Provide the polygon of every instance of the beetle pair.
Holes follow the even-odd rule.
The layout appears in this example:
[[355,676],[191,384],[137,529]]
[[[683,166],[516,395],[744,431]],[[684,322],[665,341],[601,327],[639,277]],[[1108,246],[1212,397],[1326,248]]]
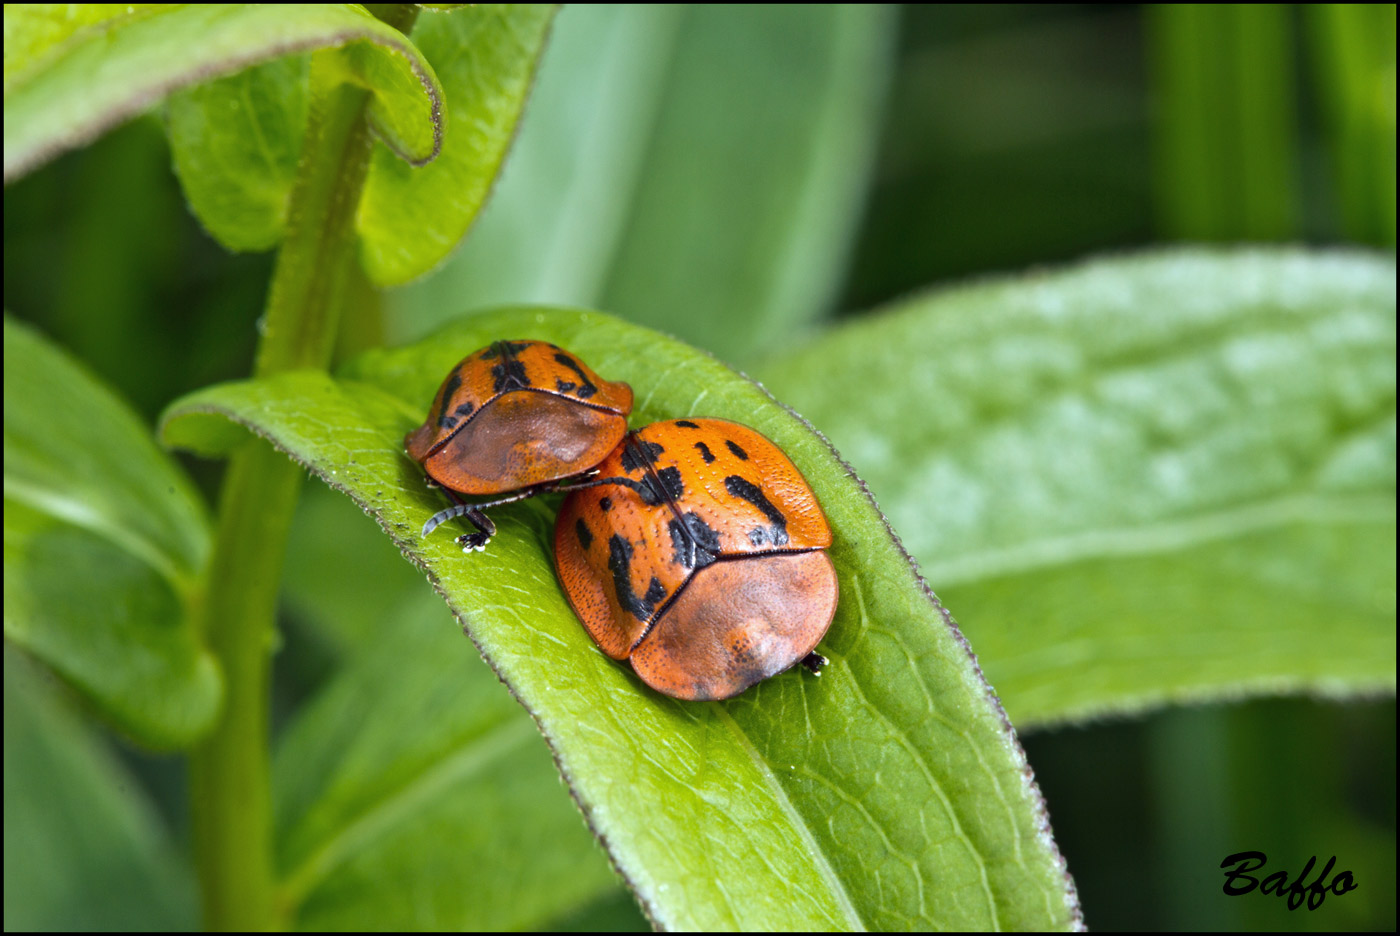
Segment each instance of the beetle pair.
[[[628,660],[645,683],[669,696],[689,700],[727,699],[800,662],[817,673],[825,660],[813,651],[834,617],[838,593],[836,573],[824,550],[832,541],[829,527],[811,489],[785,454],[767,438],[743,425],[716,419],[672,419],[627,432],[633,394],[627,383],[605,381],[571,353],[539,341],[498,341],[460,361],[440,387],[425,423],[405,438],[407,451],[455,503],[425,524],[424,536],[447,520],[464,516],[478,529],[457,539],[467,552],[483,548],[496,529],[483,510],[550,491],[568,491],[555,526],[555,568],[572,607],[597,645],[614,660]],[[456,496],[507,495],[474,505]]]

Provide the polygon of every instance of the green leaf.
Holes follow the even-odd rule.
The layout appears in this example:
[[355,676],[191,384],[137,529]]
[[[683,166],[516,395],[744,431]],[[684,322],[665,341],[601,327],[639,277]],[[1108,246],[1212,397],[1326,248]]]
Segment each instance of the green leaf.
[[159,4],[30,4],[12,4],[5,12],[4,49],[4,82],[6,95],[12,80],[27,71],[36,70],[62,53],[64,45],[81,32],[98,30],[112,21],[143,14],[158,8]]
[[829,311],[845,272],[847,253],[873,155],[896,23],[891,10],[880,7],[692,7],[567,8],[561,14],[528,116],[481,228],[442,272],[396,301],[414,336],[423,333],[422,321],[438,322],[484,303],[523,301],[597,305],[684,338],[727,357],[750,353]]
[[7,648],[4,660],[4,926],[7,931],[59,931],[188,930],[197,924],[195,884],[150,802],[107,744],[76,716],[42,676]]
[[417,596],[402,602],[370,645],[292,724],[280,742],[275,772],[284,905],[301,909],[295,921],[300,928],[322,930],[329,928],[491,930],[539,928],[617,888],[617,880],[563,787],[533,724],[476,657],[437,598],[421,588]]
[[1019,726],[1125,712],[1172,702],[1300,691],[1343,695],[1395,690],[1395,267],[1393,259],[1354,253],[1237,250],[1171,252],[1093,262],[1078,268],[935,292],[845,327],[758,369],[766,385],[822,427],[866,478],[930,581],[959,613],[988,676]]
[[225,77],[172,93],[167,105],[167,128],[175,169],[191,209],[211,235],[230,250],[257,251],[273,248],[283,237],[289,198],[303,144],[307,119],[309,55],[288,55]]
[[220,702],[221,684],[216,664],[194,632],[188,613],[209,548],[208,522],[197,496],[173,460],[156,448],[141,420],[83,369],[30,330],[6,317],[4,325],[5,424],[4,429],[4,636],[46,663],[83,693],[118,726],[148,744],[164,747],[190,744],[211,726]]
[[[373,90],[369,116],[380,137],[402,158],[418,164],[433,158],[441,142],[442,94],[432,70],[403,35],[355,5],[216,5],[157,6],[67,31],[48,28],[41,16],[16,22],[13,40],[7,15],[4,135],[6,183],[68,149],[82,145],[180,88],[214,79],[289,53],[327,46],[346,46],[342,58],[347,78]],[[191,200],[206,211],[210,196],[198,191]],[[250,171],[245,163],[231,171],[239,179]],[[257,120],[230,126],[255,128]],[[194,165],[203,170],[209,166],[194,158]],[[219,230],[217,217],[210,230]]]
[[374,154],[357,217],[363,267],[376,286],[398,285],[422,275],[440,263],[462,239],[481,208],[511,144],[556,7],[546,4],[484,5],[448,13],[420,12],[412,38],[440,74],[451,118],[440,154],[430,167],[415,168],[378,151]]
[[1338,213],[1349,240],[1394,247],[1396,240],[1396,10],[1395,5],[1319,4],[1306,7],[1303,34],[1317,79],[1316,97],[1324,122]]
[[[166,441],[208,450],[225,440],[208,425],[230,419],[268,438],[370,511],[410,558],[425,568],[488,661],[537,720],[590,824],[652,918],[667,928],[1046,928],[1077,923],[1079,909],[1022,752],[956,629],[918,577],[867,495],[822,439],[749,381],[683,344],[597,314],[524,308],[475,317],[414,346],[365,355],[338,380],[306,371],[210,388],[181,399],[166,413]],[[637,393],[636,422],[691,414],[740,419],[779,443],[811,482],[836,533],[831,554],[841,579],[842,602],[822,649],[833,661],[820,680],[798,671],[784,674],[727,703],[684,703],[649,692],[626,668],[604,658],[579,626],[555,582],[550,552],[552,513],[542,502],[500,510],[500,531],[486,552],[465,558],[447,535],[422,540],[420,524],[441,505],[402,450],[402,435],[418,422],[440,379],[462,355],[501,335],[544,338],[570,348],[608,378],[629,380]]]

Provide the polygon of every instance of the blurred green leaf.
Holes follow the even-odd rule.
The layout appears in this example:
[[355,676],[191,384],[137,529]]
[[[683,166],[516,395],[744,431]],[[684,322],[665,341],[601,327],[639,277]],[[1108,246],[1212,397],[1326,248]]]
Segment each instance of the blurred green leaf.
[[[301,620],[332,640],[348,668],[295,718],[280,740],[275,777],[285,874],[283,905],[302,908],[295,924],[305,928],[352,926],[472,930],[533,928],[552,931],[609,910],[633,921],[641,917],[589,833],[526,713],[500,688],[494,673],[474,659],[439,599],[424,589],[422,575],[351,501],[319,483],[302,496],[288,549],[284,594]],[[472,887],[463,887],[463,868],[472,868]]]
[[4,325],[4,498],[5,502],[4,635],[61,674],[125,731],[153,746],[180,746],[192,742],[210,727],[219,707],[221,687],[217,666],[194,632],[187,616],[208,551],[208,523],[198,497],[173,461],[157,449],[139,419],[83,369],[35,333],[6,317]]
[[431,165],[417,169],[379,150],[374,154],[357,216],[362,262],[371,281],[380,286],[403,284],[438,266],[464,236],[482,206],[512,142],[556,8],[548,4],[515,5],[483,5],[447,13],[421,12],[411,35],[441,77],[450,118],[441,153]]
[[[166,441],[211,452],[230,441],[215,425],[228,418],[263,435],[370,510],[408,556],[424,566],[486,658],[533,714],[593,828],[654,921],[671,928],[1050,927],[1076,923],[1079,911],[1020,748],[951,621],[924,587],[862,488],[821,439],[751,383],[681,343],[596,314],[531,309],[505,311],[470,319],[415,346],[365,355],[338,380],[306,372],[210,388],[174,403],[163,424]],[[501,335],[544,338],[571,348],[608,378],[629,380],[638,394],[636,422],[694,414],[741,419],[774,439],[803,471],[821,500],[836,535],[831,551],[844,596],[822,650],[834,660],[821,680],[794,671],[727,703],[684,703],[651,693],[625,668],[603,657],[580,628],[555,582],[549,548],[551,521],[546,506],[534,502],[498,513],[499,534],[485,553],[464,558],[447,535],[421,541],[418,527],[440,505],[402,450],[402,435],[416,424],[442,376],[463,354]]]
[[196,924],[194,883],[155,811],[110,749],[74,714],[44,677],[7,649],[4,658],[4,922],[5,931],[61,931],[188,930]]
[[284,564],[283,601],[338,652],[349,654],[361,651],[398,612],[406,598],[422,591],[423,572],[405,558],[354,503],[324,485],[309,485],[298,502],[297,513],[290,535]]
[[873,155],[892,53],[895,16],[880,6],[695,6],[686,8],[568,9],[561,15],[557,38],[541,68],[539,92],[483,226],[443,273],[400,300],[400,308],[434,322],[486,302],[527,301],[597,305],[677,335],[728,358],[750,353],[831,310],[840,283]]
[[95,32],[115,21],[141,15],[158,8],[159,4],[30,4],[13,4],[5,12],[4,49],[4,82],[6,95],[12,80],[29,71],[37,70],[64,52],[64,45],[83,32]]
[[[365,84],[374,94],[369,114],[377,133],[402,158],[419,164],[434,157],[441,142],[442,95],[431,68],[403,35],[353,4],[195,5],[148,8],[63,34],[45,26],[43,18],[21,19],[12,31],[7,15],[4,107],[5,175],[6,183],[66,150],[86,143],[179,88],[207,81],[288,53],[325,46],[346,46],[341,58],[349,80]],[[243,163],[228,169],[238,179],[266,158],[253,151],[251,167]],[[219,202],[201,191],[190,199],[203,211]],[[250,157],[246,147],[235,147],[229,156]],[[200,217],[216,232],[222,219]],[[257,145],[256,134],[246,142]]]
[[1395,264],[1370,255],[1279,250],[1168,253],[1099,261],[1060,273],[1039,274],[930,294],[840,330],[757,369],[766,384],[821,427],[862,472],[930,580],[959,612],[988,676],[1018,725],[1063,721],[1191,699],[1219,699],[1260,692],[1364,693],[1395,690]]
[[598,304],[634,321],[671,332],[729,359],[781,341],[798,327],[830,311],[845,272],[849,248],[873,157],[891,58],[895,21],[893,8],[876,5],[693,7],[687,9],[625,234],[616,249],[610,277]]

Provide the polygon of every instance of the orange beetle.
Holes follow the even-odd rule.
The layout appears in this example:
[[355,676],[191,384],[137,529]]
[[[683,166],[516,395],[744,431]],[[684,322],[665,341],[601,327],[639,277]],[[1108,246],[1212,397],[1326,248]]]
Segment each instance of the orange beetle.
[[796,467],[776,445],[751,428],[715,418],[658,422],[630,434],[599,466],[600,477],[567,496],[554,527],[556,569],[571,605],[598,646],[613,659],[628,659],[643,682],[666,695],[685,700],[727,699],[800,662],[817,673],[826,660],[814,651],[832,621],[839,596],[836,572],[824,549],[832,543],[831,531],[813,493]]
[[[431,518],[423,528],[424,537],[443,522],[458,516],[466,516],[479,530],[457,538],[466,551],[482,549],[497,529],[483,510],[559,488],[559,482],[588,473],[624,438],[634,395],[628,383],[604,381],[578,358],[555,345],[540,341],[498,341],[467,356],[453,368],[439,389],[424,424],[404,438],[406,450],[423,467],[431,483],[443,487],[455,504]],[[511,496],[479,504],[465,504],[455,494],[478,496],[514,492]]]

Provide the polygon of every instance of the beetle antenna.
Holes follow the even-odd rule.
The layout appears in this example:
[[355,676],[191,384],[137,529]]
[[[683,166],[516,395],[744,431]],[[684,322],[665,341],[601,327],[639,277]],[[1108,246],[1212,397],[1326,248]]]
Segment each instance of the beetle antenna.
[[[486,509],[524,500],[552,490],[549,485],[539,485],[504,497],[482,503],[467,503],[458,501],[452,506],[439,511],[425,523],[421,536],[426,537],[441,524],[455,518],[480,512]],[[457,498],[449,492],[449,496],[456,502]],[[477,523],[476,518],[470,517],[473,523]]]
[[421,536],[426,538],[434,530],[443,523],[461,516],[475,509],[474,505],[459,503],[442,510],[432,516],[425,524],[422,530]]

